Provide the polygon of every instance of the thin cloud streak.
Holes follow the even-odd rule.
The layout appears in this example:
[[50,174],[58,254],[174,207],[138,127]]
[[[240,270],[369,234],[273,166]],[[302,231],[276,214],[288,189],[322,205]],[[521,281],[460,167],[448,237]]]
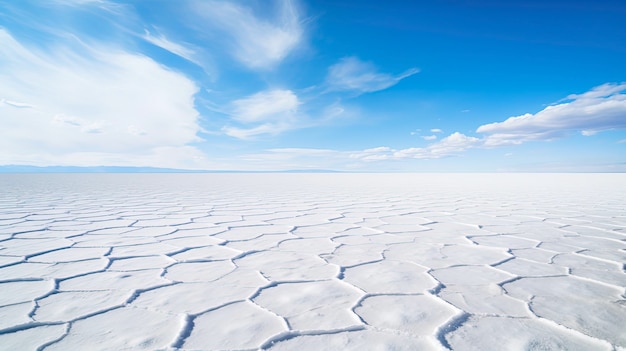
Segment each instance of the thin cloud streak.
[[340,59],[339,62],[329,67],[326,82],[328,91],[351,91],[359,93],[365,93],[378,91],[386,89],[398,83],[403,79],[418,73],[418,69],[412,68],[397,76],[385,73],[380,73],[373,63],[361,61],[359,58],[352,56]]
[[275,135],[296,127],[300,119],[300,115],[298,108],[301,103],[296,95],[290,90],[285,90],[277,89],[258,92],[245,98],[233,101],[230,116],[233,121],[242,126],[238,127],[228,125],[222,128],[222,131],[229,136],[241,139],[248,139],[262,134]]
[[194,63],[199,64],[195,58],[196,54],[196,51],[181,44],[170,40],[164,35],[160,33],[157,33],[153,35],[150,31],[146,29],[143,38],[147,41],[154,45]]
[[253,123],[278,120],[289,120],[296,113],[300,103],[297,96],[290,90],[284,90],[278,89],[259,92],[248,97],[234,101],[233,119],[242,123]]
[[233,57],[246,66],[252,69],[268,69],[279,63],[289,55],[302,42],[304,31],[296,3],[289,0],[275,2],[277,9],[273,19],[264,19],[254,14],[251,8],[233,3],[221,1],[195,1],[192,6],[193,12],[202,17],[205,22],[205,26],[212,26],[220,30],[231,39],[229,47]]

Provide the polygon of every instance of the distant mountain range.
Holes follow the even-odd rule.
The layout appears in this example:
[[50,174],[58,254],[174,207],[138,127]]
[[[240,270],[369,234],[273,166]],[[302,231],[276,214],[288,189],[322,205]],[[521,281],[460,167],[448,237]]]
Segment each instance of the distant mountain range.
[[328,170],[293,170],[271,171],[249,171],[227,170],[191,170],[167,168],[147,167],[102,166],[87,167],[71,166],[44,166],[46,167],[23,165],[0,165],[0,173],[342,173],[338,171]]

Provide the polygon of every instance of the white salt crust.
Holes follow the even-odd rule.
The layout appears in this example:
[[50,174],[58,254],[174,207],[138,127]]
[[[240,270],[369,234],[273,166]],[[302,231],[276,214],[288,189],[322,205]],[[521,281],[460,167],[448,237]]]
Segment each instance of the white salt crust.
[[46,175],[0,175],[0,350],[417,350],[566,350],[626,350],[626,174],[50,174]]

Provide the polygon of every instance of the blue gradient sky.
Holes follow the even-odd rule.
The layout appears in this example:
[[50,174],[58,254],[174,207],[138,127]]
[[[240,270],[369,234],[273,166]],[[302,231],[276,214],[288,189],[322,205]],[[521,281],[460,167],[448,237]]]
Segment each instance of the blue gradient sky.
[[228,1],[0,0],[0,164],[84,166],[143,166],[191,169],[267,170],[322,169],[357,171],[626,171],[626,4],[622,1],[384,1]]

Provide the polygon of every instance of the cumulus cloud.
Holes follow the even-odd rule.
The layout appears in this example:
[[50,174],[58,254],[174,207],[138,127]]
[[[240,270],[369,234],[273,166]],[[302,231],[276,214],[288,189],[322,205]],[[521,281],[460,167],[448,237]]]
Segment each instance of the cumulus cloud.
[[237,138],[244,139],[263,134],[267,134],[274,135],[293,128],[297,123],[299,118],[298,109],[300,102],[296,94],[289,90],[276,89],[259,92],[245,98],[233,101],[230,115],[232,119],[244,127],[227,126],[222,129],[226,134]]
[[[487,124],[479,127],[477,132],[487,134],[484,138],[475,137],[456,132],[426,147],[401,149],[397,150],[387,147],[381,147],[351,153],[351,157],[365,161],[395,160],[408,159],[433,159],[452,156],[473,148],[487,148],[521,143],[533,140],[550,140],[577,131],[586,136],[590,136],[605,130],[616,129],[626,129],[626,84],[604,84],[582,94],[572,94],[558,104],[549,106],[535,114],[528,114],[510,118],[502,122]],[[437,135],[421,137],[426,140],[435,140]],[[431,133],[442,133],[442,129],[431,129]]]
[[478,128],[476,132],[487,134],[486,146],[494,146],[516,144],[534,140],[552,140],[579,130],[583,135],[590,136],[602,131],[614,129],[626,129],[626,84],[604,84],[582,94],[573,94],[557,104],[552,105],[534,114],[529,113],[519,116],[510,117],[504,121],[483,125]]
[[471,148],[479,147],[484,144],[484,140],[474,137],[472,137],[456,132],[426,147],[420,148],[393,149],[389,147],[379,147],[350,153],[350,157],[366,161],[397,160],[408,159],[436,159],[454,155]]
[[281,61],[301,43],[303,36],[302,22],[295,2],[290,0],[276,1],[277,11],[272,18],[262,18],[253,12],[251,8],[235,3],[223,1],[203,1],[195,1],[193,11],[207,21],[203,25],[213,26],[221,30],[231,41],[230,49],[233,56],[240,62],[253,69],[265,69],[273,66]]
[[422,159],[436,159],[453,155],[471,148],[480,146],[483,142],[479,139],[474,137],[470,137],[460,133],[456,132],[445,138],[424,148],[408,148],[394,151],[391,156],[392,159],[405,159],[409,158]]
[[330,91],[352,91],[360,93],[372,92],[386,89],[396,84],[403,79],[419,72],[417,68],[412,68],[397,76],[385,73],[380,73],[372,63],[362,61],[356,57],[344,57],[337,63],[329,67],[328,74],[326,78],[326,82]]
[[[573,131],[578,130],[585,135],[591,135],[609,129],[624,129],[626,115],[624,106],[626,85],[605,84],[581,95],[570,95],[558,105],[551,106],[530,117],[514,117],[503,122],[488,124],[479,128],[479,132],[491,132],[492,134],[482,137],[469,136],[458,132],[453,133],[425,147],[399,149],[383,146],[361,150],[349,151],[305,149],[274,149],[250,159],[256,162],[288,162],[293,165],[315,165],[322,168],[329,168],[333,165],[338,165],[338,168],[358,168],[369,163],[413,159],[437,159],[459,155],[470,149],[494,147],[519,143],[530,140],[545,140]],[[434,128],[429,131],[436,134],[421,137],[427,140],[436,140],[439,133],[443,133],[442,129]],[[504,157],[511,157],[513,153],[507,153]],[[625,139],[618,143],[626,143]],[[417,134],[419,130],[411,134]]]
[[464,151],[471,148],[479,147],[483,145],[483,140],[479,138],[475,137],[468,136],[458,132],[456,132],[444,138],[438,142],[431,145],[427,148],[430,154],[435,155],[440,157]]
[[346,151],[323,149],[285,148],[265,150],[265,152],[246,155],[241,159],[260,169],[309,169],[313,168],[324,169],[361,169],[371,163],[412,159],[437,159],[452,156],[468,149],[482,145],[481,139],[464,135],[459,133],[455,133],[424,148],[417,148],[395,149],[385,146],[378,147],[361,150]]
[[[199,140],[198,112],[194,109],[194,96],[199,88],[183,75],[169,70],[147,57],[113,50],[108,47],[85,47],[79,52],[62,47],[51,47],[44,53],[23,45],[5,30],[0,29],[0,85],[1,111],[3,126],[0,141],[0,163],[26,163],[36,165],[67,164],[88,166],[93,165],[134,165],[195,168],[203,154],[190,145]],[[180,151],[178,159],[170,157],[176,150]]]

